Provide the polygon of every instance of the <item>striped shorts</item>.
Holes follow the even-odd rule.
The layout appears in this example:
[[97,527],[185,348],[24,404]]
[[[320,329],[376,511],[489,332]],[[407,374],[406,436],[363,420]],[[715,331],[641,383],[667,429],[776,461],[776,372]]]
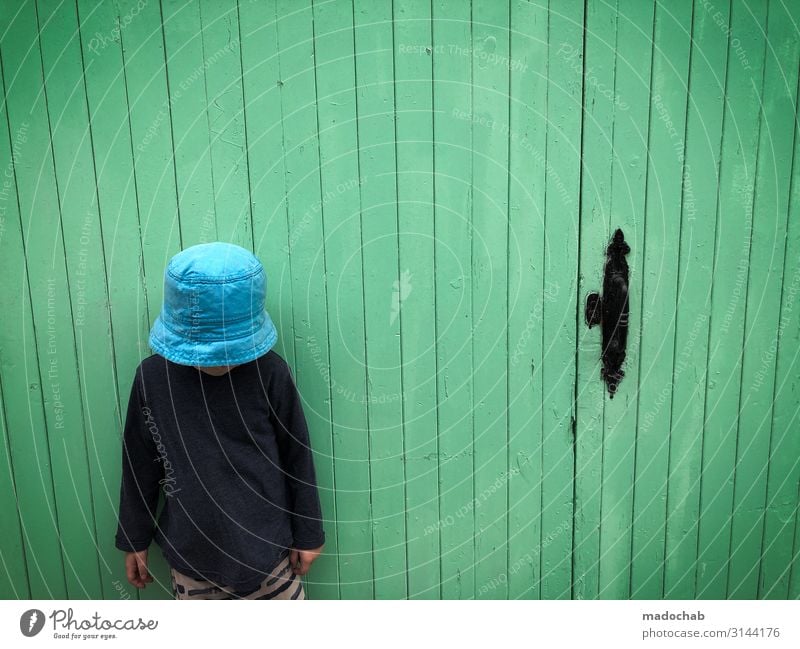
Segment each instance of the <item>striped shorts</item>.
[[171,568],[172,591],[175,599],[188,600],[213,599],[289,599],[304,600],[305,596],[301,579],[291,568],[288,553],[272,572],[254,589],[243,591],[229,587],[221,586],[210,581],[198,580],[185,575]]

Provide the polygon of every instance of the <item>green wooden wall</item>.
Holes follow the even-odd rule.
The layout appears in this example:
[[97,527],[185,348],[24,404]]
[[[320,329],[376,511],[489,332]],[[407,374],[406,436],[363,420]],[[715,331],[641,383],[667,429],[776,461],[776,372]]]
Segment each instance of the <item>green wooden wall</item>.
[[[326,598],[800,598],[798,488],[800,477],[800,159],[797,117],[800,4],[791,0],[205,0],[1,0],[0,5],[0,292],[4,320],[0,332],[0,596],[7,598],[168,598],[167,567],[157,551],[151,560],[158,581],[139,594],[125,581],[121,553],[113,547],[119,486],[121,413],[161,300],[164,264],[180,249],[203,241],[228,240],[255,250],[269,271],[268,307],[281,333],[277,348],[294,370],[312,433],[329,542],[306,582],[310,597]],[[631,323],[625,379],[611,401],[599,376],[600,335],[582,320],[585,295],[601,287],[605,245],[618,226],[630,241]]]

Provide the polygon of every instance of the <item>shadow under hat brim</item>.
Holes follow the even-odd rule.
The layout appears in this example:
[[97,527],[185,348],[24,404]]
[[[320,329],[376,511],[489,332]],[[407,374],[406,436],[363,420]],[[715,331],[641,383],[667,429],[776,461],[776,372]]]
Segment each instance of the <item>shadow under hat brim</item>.
[[149,335],[149,345],[154,352],[175,363],[185,365],[209,367],[224,366],[249,362],[270,351],[277,341],[277,331],[267,311],[262,324],[254,333],[241,337],[218,340],[191,340],[173,331],[165,325],[161,315],[157,316]]

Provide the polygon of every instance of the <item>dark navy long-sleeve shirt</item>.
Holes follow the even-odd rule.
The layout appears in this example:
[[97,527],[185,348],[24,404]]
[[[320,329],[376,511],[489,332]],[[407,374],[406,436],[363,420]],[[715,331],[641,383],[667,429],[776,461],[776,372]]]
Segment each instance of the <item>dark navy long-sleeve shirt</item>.
[[[190,366],[177,364],[155,354],[144,359],[137,368],[131,390],[123,432],[122,475],[116,547],[125,551],[142,551],[155,539],[171,567],[191,577],[239,588],[255,587],[273,569],[287,548],[312,549],[323,545],[325,537],[306,420],[290,368],[281,356],[272,350],[253,361],[242,364],[217,377]],[[158,492],[164,493],[164,506],[157,516]]]

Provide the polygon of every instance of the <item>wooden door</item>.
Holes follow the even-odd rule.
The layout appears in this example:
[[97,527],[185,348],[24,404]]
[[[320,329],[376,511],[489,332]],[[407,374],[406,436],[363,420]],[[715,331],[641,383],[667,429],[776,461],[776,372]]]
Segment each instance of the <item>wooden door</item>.
[[796,139],[797,64],[796,7],[776,3],[735,1],[710,8],[708,3],[619,3],[618,12],[604,3],[588,3],[586,22],[580,263],[580,298],[601,288],[605,248],[614,229],[621,227],[630,246],[630,325],[624,378],[612,400],[599,376],[600,335],[579,323],[578,348],[573,596],[580,598],[796,598],[796,516],[798,475],[797,392],[797,317],[798,245]]
[[[798,424],[800,309],[800,170],[796,149],[800,3],[775,0],[345,0],[0,2],[0,169],[0,300],[7,312],[0,334],[0,559],[0,597],[170,597],[167,567],[156,548],[150,555],[157,581],[141,593],[126,584],[121,554],[113,545],[119,482],[121,418],[136,365],[150,353],[146,335],[161,305],[164,266],[171,255],[196,243],[223,239],[252,249],[264,262],[269,280],[267,306],[280,332],[277,349],[293,367],[309,423],[329,541],[305,582],[311,598],[656,598],[800,596],[798,491],[800,444]],[[585,298],[602,289],[606,246],[618,227],[629,244],[629,326],[623,379],[612,400],[601,377],[601,331],[585,324]]]

